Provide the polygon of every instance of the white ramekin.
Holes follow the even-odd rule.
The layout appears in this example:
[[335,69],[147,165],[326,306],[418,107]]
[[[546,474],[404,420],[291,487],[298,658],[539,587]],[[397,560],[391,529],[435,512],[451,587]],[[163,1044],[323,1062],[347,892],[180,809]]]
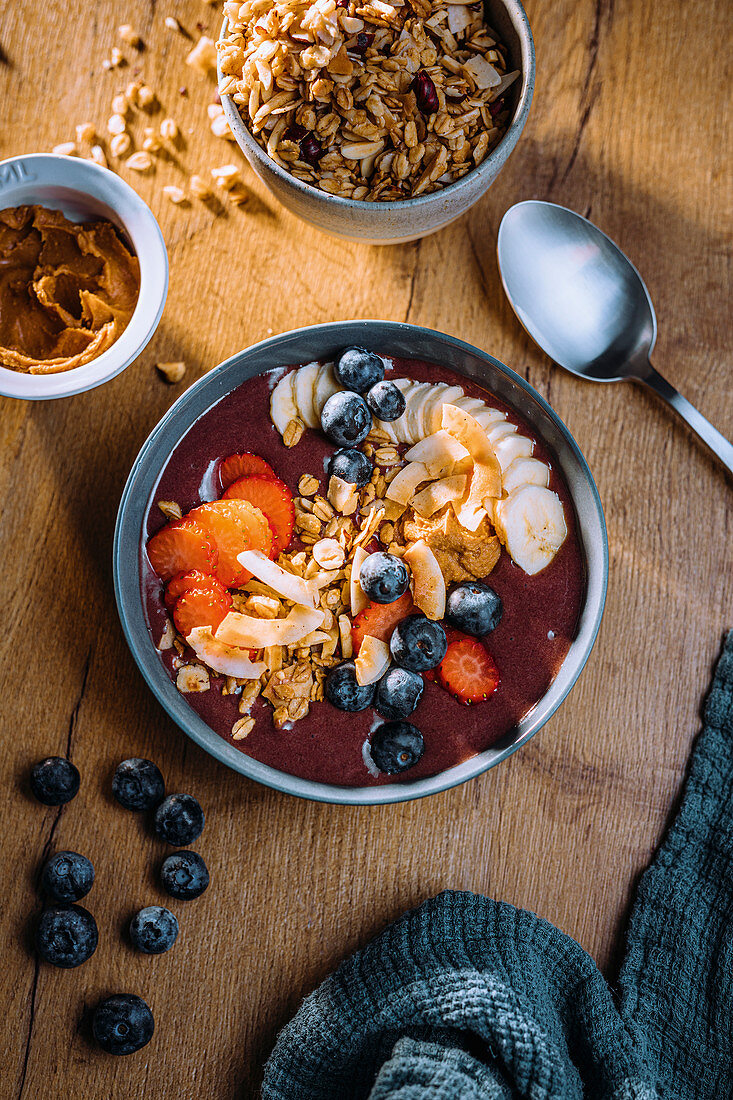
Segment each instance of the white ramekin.
[[162,314],[168,289],[168,256],[161,230],[151,210],[130,186],[113,172],[88,160],[50,154],[31,154],[0,161],[0,209],[36,204],[59,210],[72,221],[86,221],[104,217],[114,223],[129,241],[140,263],[141,285],[137,304],[127,328],[109,349],[87,364],[64,372],[46,375],[31,375],[0,367],[0,394],[18,399],[45,400],[70,396],[93,388],[115,377],[134,361],[152,337]]

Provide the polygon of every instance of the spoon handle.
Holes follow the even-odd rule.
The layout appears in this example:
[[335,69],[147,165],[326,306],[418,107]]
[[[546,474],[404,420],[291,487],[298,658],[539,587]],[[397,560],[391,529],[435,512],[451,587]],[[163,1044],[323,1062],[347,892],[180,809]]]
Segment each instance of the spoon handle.
[[638,376],[640,380],[668,403],[688,425],[692,428],[708,447],[719,459],[729,472],[733,475],[733,445],[683,396],[660,375],[649,363],[648,372]]

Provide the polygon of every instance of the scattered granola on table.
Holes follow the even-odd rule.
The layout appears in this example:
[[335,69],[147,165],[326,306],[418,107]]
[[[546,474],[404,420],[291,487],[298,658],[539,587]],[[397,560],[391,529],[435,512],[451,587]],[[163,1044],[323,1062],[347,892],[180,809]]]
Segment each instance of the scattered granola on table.
[[223,5],[228,34],[220,43],[221,95],[231,95],[249,129],[270,157],[297,178],[337,196],[369,201],[402,200],[433,192],[461,178],[484,159],[506,133],[510,114],[505,94],[520,73],[507,71],[507,51],[484,21],[482,4],[422,0],[388,3],[383,0],[275,0],[247,0],[244,4],[231,0]]

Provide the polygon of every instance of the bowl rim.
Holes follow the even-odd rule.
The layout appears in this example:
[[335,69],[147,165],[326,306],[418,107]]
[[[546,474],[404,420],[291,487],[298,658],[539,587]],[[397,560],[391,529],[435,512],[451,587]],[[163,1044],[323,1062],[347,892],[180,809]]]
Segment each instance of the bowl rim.
[[[194,383],[170,408],[147,437],[135,459],[121,497],[114,533],[112,558],[115,599],[125,639],[147,685],[174,722],[199,746],[231,769],[270,788],[313,801],[349,805],[379,805],[410,801],[444,791],[486,772],[525,745],[553,715],[579,678],[595,643],[605,606],[609,560],[607,531],[600,496],[589,467],[571,433],[547,402],[524,378],[486,352],[458,338],[423,326],[375,319],[364,319],[305,326],[267,338],[235,353]],[[600,533],[599,564],[592,579],[589,568],[585,602],[581,610],[576,646],[582,630],[586,637],[576,663],[556,697],[547,705],[571,651],[545,693],[521,720],[533,719],[517,739],[499,749],[490,748],[435,775],[418,780],[368,787],[345,787],[304,779],[255,760],[226,742],[193,710],[176,688],[151,639],[140,595],[140,549],[141,531],[150,499],[166,461],[151,463],[157,445],[168,429],[184,415],[167,458],[196,420],[234,388],[220,384],[228,371],[236,368],[245,356],[251,360],[284,344],[297,344],[305,335],[322,334],[324,341],[337,335],[343,343],[358,342],[371,325],[379,325],[383,339],[420,336],[483,360],[522,390],[554,424],[570,451],[590,496],[591,508]],[[190,416],[188,409],[204,386],[214,391],[206,407]],[[285,361],[285,365],[295,365],[298,355]],[[570,489],[574,507],[576,494]]]
[[[447,200],[455,200],[462,192],[473,188],[481,176],[489,174],[500,167],[516,146],[527,119],[533,97],[536,73],[536,55],[533,36],[527,15],[520,0],[498,0],[513,18],[520,41],[520,92],[514,116],[506,132],[492,151],[475,167],[458,180],[436,191],[409,199],[377,201],[366,201],[332,195],[292,175],[272,160],[249,131],[231,95],[219,95],[225,114],[238,143],[266,165],[282,183],[312,200],[317,199],[344,211],[385,211],[399,213],[411,210],[417,211]],[[228,21],[225,16],[217,41],[222,41]],[[217,83],[221,81],[221,71],[217,61]]]
[[[50,153],[30,153],[0,160],[0,172],[15,170],[16,187],[22,186],[26,177],[29,186],[52,186],[57,190],[72,192],[106,206],[115,213],[131,242],[140,266],[140,287],[135,308],[126,329],[108,349],[90,362],[66,371],[49,374],[28,374],[0,366],[0,396],[35,401],[60,399],[85,392],[113,379],[133,363],[149,342],[158,326],[166,303],[169,281],[169,265],[166,245],[158,222],[149,206],[128,183],[114,172],[83,158]],[[138,227],[134,234],[129,227],[134,218]],[[4,208],[3,192],[0,188],[0,208]]]

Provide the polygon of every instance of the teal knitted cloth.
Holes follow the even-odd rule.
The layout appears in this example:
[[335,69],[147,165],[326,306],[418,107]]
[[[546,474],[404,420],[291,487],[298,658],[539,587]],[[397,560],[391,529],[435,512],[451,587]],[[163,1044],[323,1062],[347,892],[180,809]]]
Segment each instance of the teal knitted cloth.
[[705,710],[704,727],[696,745],[680,810],[655,860],[642,879],[627,935],[627,951],[616,1000],[591,958],[577,943],[534,914],[469,893],[445,892],[402,917],[341,967],[308,998],[280,1035],[265,1070],[263,1100],[581,1100],[725,1100],[733,1097],[733,632],[728,637]]

